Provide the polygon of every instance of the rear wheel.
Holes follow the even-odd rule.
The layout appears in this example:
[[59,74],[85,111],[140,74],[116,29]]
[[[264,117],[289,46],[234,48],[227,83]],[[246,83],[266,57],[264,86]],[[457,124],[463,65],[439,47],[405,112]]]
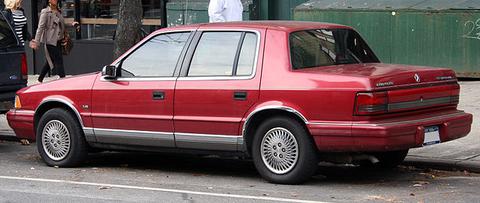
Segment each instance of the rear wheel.
[[317,151],[311,138],[304,127],[297,121],[293,119],[285,117],[277,117],[268,120],[261,124],[257,130],[253,140],[252,151],[253,160],[256,167],[261,176],[270,182],[284,184],[299,184],[309,179],[316,171],[318,162]]
[[41,157],[49,166],[72,167],[81,164],[87,155],[87,145],[80,125],[76,118],[71,113],[64,109],[56,108],[48,111],[42,116],[39,122],[36,135],[37,141],[37,148]]

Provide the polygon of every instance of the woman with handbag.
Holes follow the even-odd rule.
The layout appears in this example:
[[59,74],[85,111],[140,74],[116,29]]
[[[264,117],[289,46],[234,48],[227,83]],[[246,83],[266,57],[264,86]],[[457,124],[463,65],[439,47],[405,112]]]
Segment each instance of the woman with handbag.
[[[63,63],[62,46],[66,46],[66,42],[71,39],[65,39],[65,35],[66,36],[64,19],[62,15],[58,6],[58,0],[48,0],[48,6],[41,11],[37,31],[34,39],[30,42],[30,47],[37,50],[40,44],[41,43],[45,44],[45,53],[47,61],[42,69],[38,79],[39,82],[43,82],[44,77],[51,69],[56,71],[56,72],[61,78],[65,77],[64,65]],[[73,22],[71,26],[78,26],[78,22]]]

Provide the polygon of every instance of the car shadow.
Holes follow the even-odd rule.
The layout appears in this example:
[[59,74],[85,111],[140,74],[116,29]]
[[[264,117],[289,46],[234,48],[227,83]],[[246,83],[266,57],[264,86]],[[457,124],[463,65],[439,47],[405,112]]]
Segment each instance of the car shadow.
[[[178,154],[159,153],[121,152],[103,152],[99,153],[90,154],[87,163],[82,166],[86,167],[107,168],[125,168],[139,170],[143,170],[192,174],[195,176],[213,176],[236,177],[257,179],[261,179],[255,168],[253,161],[246,159],[242,159],[235,157],[228,157],[206,156]],[[387,185],[400,179],[410,179],[423,171],[420,170],[401,166],[397,168],[389,169],[381,169],[362,167],[351,165],[338,165],[326,163],[320,163],[317,172],[305,185],[315,185],[320,184],[324,186],[327,184],[381,184],[383,183]]]

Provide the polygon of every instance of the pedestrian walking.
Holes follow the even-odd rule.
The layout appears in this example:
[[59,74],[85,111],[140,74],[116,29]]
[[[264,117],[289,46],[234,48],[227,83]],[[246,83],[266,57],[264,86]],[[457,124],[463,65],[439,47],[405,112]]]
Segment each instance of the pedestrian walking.
[[[44,44],[46,60],[46,62],[40,73],[38,80],[39,82],[43,82],[45,75],[51,70],[62,78],[65,77],[64,62],[63,64],[62,46],[66,46],[66,44],[69,39],[66,38],[65,26],[64,19],[61,13],[60,9],[58,5],[58,0],[48,0],[48,4],[47,7],[41,10],[37,31],[35,37],[30,44],[31,48],[38,49],[40,44]],[[71,26],[79,26],[78,22],[73,22]]]
[[10,24],[10,25],[14,27],[15,33],[17,37],[20,46],[24,46],[26,41],[30,41],[31,40],[31,36],[29,32],[28,33],[27,23],[27,19],[24,14],[24,11],[22,7],[22,0],[5,0],[4,3],[5,5],[5,9],[1,12],[3,12],[5,17]]
[[210,0],[208,10],[209,18],[209,23],[218,22],[241,21],[242,21],[243,17],[243,6],[241,0]]

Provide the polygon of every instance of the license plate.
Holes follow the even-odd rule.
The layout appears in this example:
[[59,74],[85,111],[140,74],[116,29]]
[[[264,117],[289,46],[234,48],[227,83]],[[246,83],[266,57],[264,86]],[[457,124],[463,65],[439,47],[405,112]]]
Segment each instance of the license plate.
[[423,146],[426,146],[440,143],[440,139],[439,128],[438,126],[428,126],[430,127],[425,127],[424,139]]

